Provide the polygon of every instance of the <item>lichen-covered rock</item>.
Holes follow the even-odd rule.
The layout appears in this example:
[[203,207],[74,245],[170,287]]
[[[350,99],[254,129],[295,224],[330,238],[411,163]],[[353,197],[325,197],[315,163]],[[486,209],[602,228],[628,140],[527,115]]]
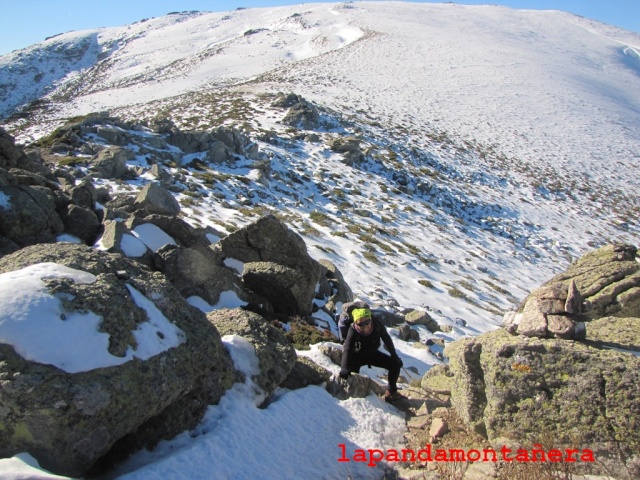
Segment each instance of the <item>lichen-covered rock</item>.
[[438,324],[426,311],[422,310],[413,310],[405,314],[405,321],[410,325],[424,325],[427,329],[433,333],[441,330]]
[[[216,329],[211,326],[202,312],[190,306],[161,273],[149,271],[131,260],[75,244],[49,244],[27,247],[0,259],[0,273],[13,272],[35,264],[48,263],[64,266],[94,278],[92,282],[78,283],[68,278],[43,279],[46,291],[59,300],[59,306],[38,320],[51,323],[51,330],[59,322],[65,322],[70,315],[81,318],[90,312],[99,318],[98,331],[109,336],[104,355],[117,361],[107,366],[68,368],[26,359],[15,350],[12,344],[0,343],[0,456],[6,457],[25,451],[31,453],[45,469],[64,475],[80,476],[124,437],[128,437],[127,445],[135,447],[152,446],[160,440],[195,426],[207,405],[217,402],[233,382],[234,374],[232,363]],[[157,329],[157,344],[167,338],[157,322],[158,314],[177,330],[177,341],[147,355],[138,350],[143,337],[137,336],[140,329]],[[162,415],[175,404],[180,404],[181,415]],[[63,352],[71,359],[76,358],[77,352],[71,347]]]
[[509,332],[528,336],[549,337],[580,340],[585,338],[585,322],[605,316],[628,317],[640,317],[640,264],[637,260],[637,250],[635,246],[622,244],[612,244],[588,253],[568,267],[566,271],[556,276],[529,295],[515,311],[505,314],[504,325]]
[[287,378],[294,366],[297,356],[295,350],[286,338],[284,332],[271,325],[259,314],[241,309],[223,309],[208,313],[207,318],[216,328],[222,336],[229,335],[237,335],[246,339],[252,344],[259,362],[260,374],[254,375],[253,382],[257,385],[268,395]]
[[586,340],[590,343],[595,343],[610,347],[633,351],[640,352],[640,318],[636,317],[621,318],[617,317],[605,317],[589,322],[586,327]]
[[606,316],[627,317],[640,317],[640,264],[637,260],[637,248],[631,245],[619,244],[608,245],[586,254],[568,267],[566,271],[556,276],[542,286],[548,288],[561,288],[568,292],[569,285],[573,281],[585,304],[585,310],[581,313],[588,320]]
[[452,404],[467,424],[492,442],[516,441],[541,442],[543,436],[550,435],[558,445],[573,445],[577,440],[582,447],[591,449],[597,459],[603,463],[616,478],[638,478],[640,462],[640,411],[640,358],[629,353],[597,348],[573,341],[510,336],[505,330],[497,330],[469,339],[459,340],[447,346],[445,350],[453,377]]
[[441,394],[451,395],[453,383],[453,377],[448,364],[443,364],[441,365],[435,365],[426,372],[421,381],[421,385],[425,390]]

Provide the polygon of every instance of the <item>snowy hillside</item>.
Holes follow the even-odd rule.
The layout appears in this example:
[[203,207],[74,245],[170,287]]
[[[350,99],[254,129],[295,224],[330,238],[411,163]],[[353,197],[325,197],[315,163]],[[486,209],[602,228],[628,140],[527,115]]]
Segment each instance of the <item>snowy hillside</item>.
[[[308,4],[268,9],[243,9],[225,13],[182,12],[121,27],[62,34],[28,48],[0,57],[0,117],[4,127],[24,145],[39,140],[71,118],[102,111],[138,126],[126,129],[115,124],[104,127],[134,140],[129,147],[138,154],[129,166],[148,170],[151,157],[169,149],[173,159],[164,165],[189,188],[176,195],[188,222],[229,232],[271,212],[304,237],[312,257],[334,261],[356,295],[382,308],[426,308],[439,324],[451,326],[451,332],[435,335],[445,342],[497,328],[506,310],[513,309],[528,293],[588,250],[615,240],[639,245],[640,241],[640,35],[562,12],[515,10],[503,7],[393,2],[350,2],[341,4]],[[246,477],[258,475],[259,463],[270,456],[273,461],[263,465],[265,478],[273,478],[298,444],[310,446],[304,431],[291,431],[290,443],[256,444],[242,471],[238,467],[247,436],[226,434],[249,428],[240,418],[249,415],[251,425],[266,425],[256,439],[280,422],[307,422],[318,434],[317,459],[304,471],[283,471],[282,478],[312,478],[314,469],[324,478],[346,477],[347,470],[336,464],[337,444],[346,441],[368,448],[397,445],[403,435],[394,410],[376,400],[351,400],[341,406],[312,389],[287,393],[268,410],[259,410],[240,385],[208,416],[200,430],[161,447],[158,453],[136,458],[128,469],[158,460],[175,449],[182,453],[170,458],[130,478],[150,478],[179,468],[186,479],[200,476],[196,465],[230,439],[225,455]],[[168,118],[183,130],[206,131],[226,124],[242,129],[259,153],[222,164],[198,165],[203,152],[189,153],[163,144],[162,135],[151,132],[150,123]],[[305,125],[289,121],[279,93],[300,95],[318,111],[318,121]],[[414,360],[421,374],[440,360],[433,354],[426,360],[409,345],[398,342],[407,366]],[[140,190],[152,177],[146,172],[134,180],[99,185],[116,192]],[[325,419],[343,417],[367,428],[339,431]],[[340,147],[351,139],[361,157],[350,161]],[[317,417],[300,416],[299,407],[320,401]],[[378,478],[381,472],[363,468],[361,478]],[[108,145],[106,137],[95,136],[94,143]],[[322,363],[322,356],[314,350],[307,354]],[[204,433],[214,426],[222,430],[207,437]]]
[[[358,185],[362,197],[346,203],[374,212],[414,209],[416,215],[395,215],[393,225],[381,215],[366,221],[374,226],[381,222],[400,231],[410,243],[424,245],[425,254],[452,260],[454,272],[488,258],[488,269],[508,285],[521,287],[514,292],[516,299],[562,266],[536,260],[548,252],[556,264],[609,240],[637,236],[638,146],[640,142],[640,35],[560,12],[514,10],[502,7],[383,2],[339,4],[313,4],[267,9],[244,9],[226,13],[183,12],[123,27],[64,34],[0,58],[1,105],[5,116],[44,91],[51,93],[5,122],[20,142],[36,139],[69,117],[105,110],[128,119],[143,119],[165,114],[182,127],[204,129],[225,122],[243,126],[255,137],[273,128],[282,132],[282,112],[272,109],[262,93],[295,92],[341,119],[345,134],[360,134],[375,166],[368,170],[369,181],[360,176],[361,172],[327,160],[324,147],[301,141],[276,151],[286,171],[293,168],[311,177],[321,167],[333,173],[337,188],[348,183]],[[407,279],[418,275],[405,260],[399,259],[377,274],[383,281],[401,304],[430,303],[409,294]],[[378,187],[363,188],[363,183],[372,184],[380,164],[410,176],[409,194],[386,202]],[[326,233],[321,239],[309,239],[339,252],[337,261],[351,281],[363,282],[362,274],[351,274],[353,249]],[[507,239],[468,234],[470,216],[485,226],[499,216],[509,224],[498,227]],[[296,193],[309,202],[293,212],[306,218],[316,206],[305,190]],[[243,224],[243,217],[216,204],[207,208]],[[440,222],[437,217],[460,208],[442,208],[463,201],[472,205]],[[415,183],[427,181],[433,187],[426,195],[415,195]],[[340,207],[329,208],[317,205],[328,214],[342,214]]]

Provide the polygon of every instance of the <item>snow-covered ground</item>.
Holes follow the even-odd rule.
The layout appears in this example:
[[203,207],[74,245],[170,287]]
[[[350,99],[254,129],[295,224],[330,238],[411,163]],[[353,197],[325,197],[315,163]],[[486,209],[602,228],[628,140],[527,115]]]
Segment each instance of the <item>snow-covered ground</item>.
[[[152,118],[158,111],[168,114],[180,125],[210,126],[240,99],[250,106],[243,121],[256,131],[275,130],[285,141],[277,145],[255,140],[272,164],[269,186],[239,182],[254,175],[250,160],[217,167],[227,180],[208,187],[192,172],[180,171],[209,194],[183,206],[183,213],[196,225],[240,227],[257,217],[247,216],[246,199],[280,214],[304,237],[312,257],[334,261],[358,296],[380,307],[426,308],[440,324],[452,327],[451,333],[435,335],[447,341],[497,328],[503,311],[513,308],[525,295],[593,246],[616,240],[639,245],[640,228],[637,224],[640,150],[640,35],[562,12],[514,10],[503,7],[391,2],[357,2],[239,10],[225,14],[176,14],[123,27],[65,34],[0,59],[0,107],[2,112],[47,92],[48,111],[35,110],[34,119],[11,119],[6,125],[23,143],[43,136],[68,117],[106,109],[129,120]],[[360,464],[338,462],[341,443],[349,448],[401,448],[404,425],[399,413],[375,397],[338,401],[319,387],[279,392],[266,410],[247,385],[236,385],[217,406],[212,406],[201,426],[132,459],[117,473],[127,478],[348,478],[381,478],[383,471]],[[292,91],[325,108],[337,123],[319,130],[320,142],[298,140],[280,122],[283,112],[271,107],[261,94]],[[371,152],[363,166],[349,167],[326,144],[337,135],[357,134]],[[406,366],[413,365],[421,374],[440,361],[434,354],[393,338]],[[23,454],[0,462],[0,478],[37,478],[31,458]],[[224,339],[239,369],[251,368],[253,356],[240,339]],[[142,230],[128,239],[127,250],[133,257],[144,247],[168,240]],[[111,190],[134,191],[148,181],[143,177],[125,184],[107,185]],[[397,178],[404,172],[411,187],[428,182],[433,188],[422,192],[405,188]],[[303,353],[335,372],[336,368],[315,349]],[[238,306],[232,297],[214,307]],[[70,59],[61,59],[69,49],[79,52]],[[0,209],[11,201],[0,193]],[[381,371],[363,369],[375,379]],[[201,309],[213,308],[191,299]],[[434,335],[420,330],[422,340]],[[136,165],[147,165],[141,154]],[[377,261],[366,255],[374,250]]]

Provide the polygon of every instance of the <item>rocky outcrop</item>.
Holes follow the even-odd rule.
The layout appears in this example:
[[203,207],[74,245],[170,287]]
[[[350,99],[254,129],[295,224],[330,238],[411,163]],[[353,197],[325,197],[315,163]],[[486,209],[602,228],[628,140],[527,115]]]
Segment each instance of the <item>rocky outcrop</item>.
[[603,463],[616,478],[637,478],[640,473],[640,417],[631,413],[640,411],[640,396],[636,388],[640,380],[640,359],[630,354],[597,348],[570,341],[521,337],[513,337],[502,329],[481,336],[452,343],[445,350],[453,377],[452,404],[466,423],[494,444],[503,444],[507,441],[535,444],[542,443],[545,436],[553,438],[556,445],[576,445],[593,450],[595,458]]
[[627,317],[640,317],[640,264],[637,260],[638,256],[637,248],[633,245],[619,244],[612,244],[601,248],[585,255],[568,267],[566,271],[551,279],[545,286],[551,286],[559,284],[566,284],[574,281],[578,291],[584,300],[586,309],[583,313],[587,320],[606,316]]
[[261,316],[253,312],[237,309],[223,309],[208,313],[207,318],[216,328],[222,336],[229,335],[237,335],[246,339],[252,344],[259,362],[260,373],[252,378],[253,382],[257,385],[268,395],[287,378],[293,368],[296,361],[296,352],[284,335],[283,331],[272,326]]
[[628,317],[624,318],[616,317],[605,317],[589,322],[586,334],[586,340],[589,344],[593,342],[598,345],[632,351],[640,352],[640,318],[636,317]]
[[584,322],[605,316],[628,317],[640,317],[640,263],[636,262],[637,250],[633,245],[614,244],[603,247],[584,256],[575,262],[564,272],[556,276],[528,296],[516,312],[510,312],[505,315],[505,326],[509,332],[530,336],[584,339],[586,334]]
[[505,315],[504,325],[508,332],[533,337],[542,337],[584,340],[586,334],[584,322],[580,320],[584,309],[582,297],[577,288],[574,280],[570,280],[568,284],[564,283],[555,283],[541,287],[533,291],[525,301],[521,313],[511,312]]
[[295,94],[291,93],[287,95],[281,94],[273,104],[276,107],[289,109],[282,121],[285,124],[299,129],[308,130],[317,129],[320,125],[320,115],[317,107],[302,97]]
[[[188,305],[184,299],[160,273],[151,272],[128,259],[76,244],[56,244],[27,247],[0,259],[0,273],[15,272],[28,266],[48,262],[64,266],[94,277],[93,282],[79,283],[65,277],[50,277],[42,288],[59,299],[59,308],[40,314],[38,321],[51,323],[51,328],[66,321],[73,322],[67,328],[72,337],[74,328],[86,328],[79,319],[90,314],[99,317],[98,332],[109,336],[102,354],[116,363],[84,370],[83,366],[64,369],[84,351],[81,345],[64,351],[66,363],[55,365],[29,360],[19,353],[22,349],[6,343],[0,344],[1,411],[0,434],[0,456],[4,457],[25,451],[30,452],[44,468],[63,475],[80,476],[126,436],[128,446],[152,446],[158,441],[195,426],[207,405],[216,403],[233,381],[234,376],[231,361],[216,329],[207,321],[203,313]],[[33,341],[47,332],[33,332]],[[9,318],[0,322],[7,329]],[[92,356],[101,352],[88,352]]]
[[11,177],[8,172],[4,175],[0,171],[0,177],[4,177],[9,185],[0,187],[0,230],[0,235],[20,246],[51,242],[64,231],[64,225],[56,210],[56,203],[54,195],[48,188],[39,186],[28,186],[16,184],[12,185]]
[[365,157],[360,145],[362,141],[356,137],[337,137],[330,142],[329,146],[334,152],[343,153],[344,163],[348,165],[359,164],[364,161]]
[[38,151],[30,151],[28,155],[21,147],[14,146],[13,138],[0,130],[1,143],[0,150],[0,163],[11,169],[7,171],[0,166],[0,242],[4,247],[0,250],[2,254],[10,253],[23,246],[56,241],[57,237],[65,232],[88,244],[93,242],[102,229],[98,212],[95,210],[97,194],[90,181],[84,180],[75,185],[68,183],[76,180],[71,176],[58,172],[59,178],[43,162]]
[[[450,363],[445,384],[450,385],[452,405],[465,423],[495,446],[516,444],[528,448],[552,439],[556,448],[582,448],[591,450],[598,462],[576,465],[579,471],[597,474],[609,474],[618,479],[631,479],[640,477],[640,417],[635,412],[640,412],[640,357],[632,353],[640,350],[640,322],[637,317],[638,273],[640,266],[636,260],[636,248],[628,245],[609,245],[586,255],[527,297],[520,309],[521,320],[516,323],[507,323],[507,328],[451,343],[444,349]],[[575,328],[569,328],[578,320],[585,322],[578,342]],[[569,327],[559,329],[563,322]]]
[[107,148],[99,152],[91,161],[91,165],[90,169],[93,175],[99,178],[112,179],[119,179],[125,176],[129,170],[127,165],[127,161],[134,159],[135,155],[130,149],[116,146]]
[[192,248],[173,245],[164,247],[157,252],[153,259],[155,267],[162,271],[172,283],[185,298],[200,297],[213,307],[218,303],[223,292],[233,292],[238,298],[246,303],[263,303],[264,299],[252,292],[247,290],[242,282],[232,270],[217,264],[208,256]]
[[[309,256],[303,239],[272,215],[268,215],[222,239],[214,246],[214,250],[223,258],[236,260],[245,264],[244,281],[249,283],[251,288],[269,301],[276,312],[292,315],[309,315],[312,311],[312,302],[316,286],[323,268]],[[286,279],[278,279],[277,272],[287,272]],[[286,295],[287,303],[283,302],[282,295]],[[273,283],[277,278],[277,284]]]
[[242,280],[247,287],[269,300],[275,312],[292,316],[299,315],[309,315],[312,309],[311,305],[318,277],[313,275],[315,271],[309,272],[300,268],[293,268],[272,262],[249,262],[244,265]]

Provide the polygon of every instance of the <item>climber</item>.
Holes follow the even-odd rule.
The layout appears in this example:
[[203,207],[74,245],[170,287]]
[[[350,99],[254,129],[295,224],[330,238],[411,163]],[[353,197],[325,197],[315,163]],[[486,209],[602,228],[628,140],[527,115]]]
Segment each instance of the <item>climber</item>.
[[[383,399],[387,402],[393,402],[405,397],[398,392],[397,381],[403,364],[396,351],[390,336],[384,327],[379,321],[372,318],[371,310],[367,308],[357,308],[352,311],[353,324],[351,324],[344,340],[340,374],[340,378],[347,379],[351,372],[358,373],[361,367],[365,365],[379,367],[388,370],[388,385]],[[389,354],[384,353],[378,350],[382,340]]]

